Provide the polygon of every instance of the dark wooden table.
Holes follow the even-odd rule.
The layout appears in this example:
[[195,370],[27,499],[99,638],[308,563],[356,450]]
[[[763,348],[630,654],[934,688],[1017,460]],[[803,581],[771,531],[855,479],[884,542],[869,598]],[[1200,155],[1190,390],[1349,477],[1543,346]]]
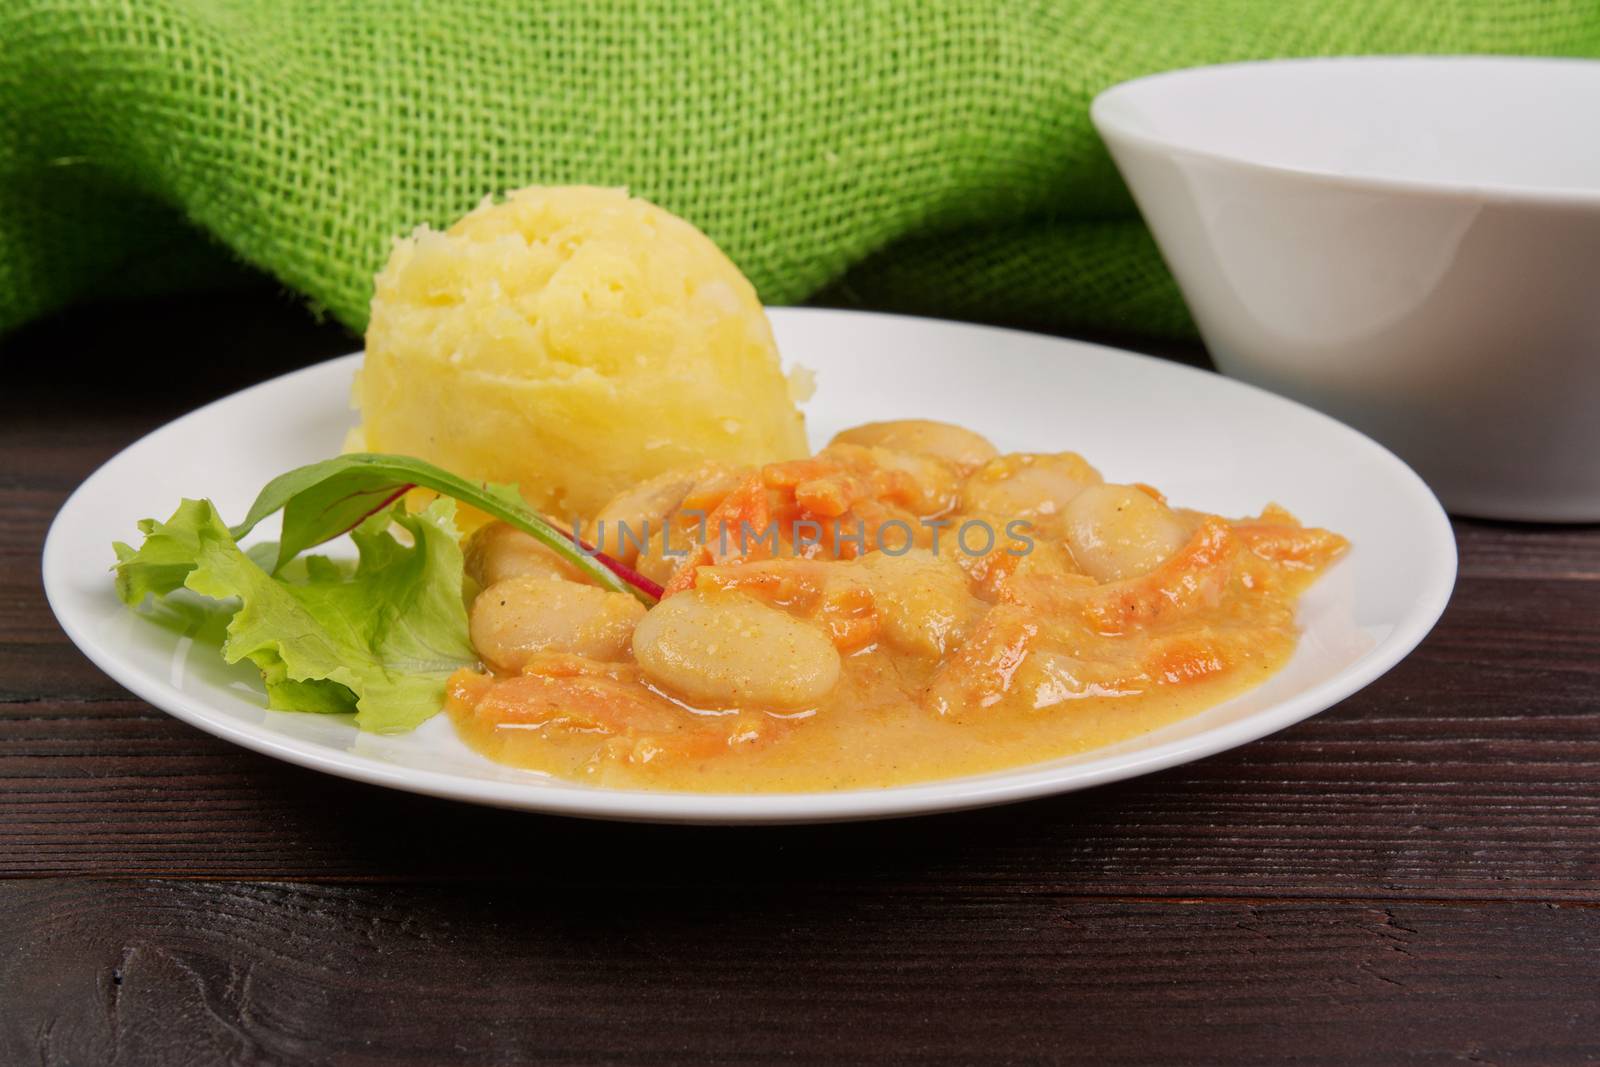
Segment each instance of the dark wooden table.
[[79,310],[6,342],[0,438],[0,1064],[734,1062],[1557,1064],[1600,1061],[1600,529],[1457,523],[1461,581],[1438,630],[1381,682],[1305,724],[1216,758],[1092,792],[963,815],[837,827],[724,830],[607,825],[478,809],[339,781],[236,749],[135,700],[69,646],[46,607],[38,577],[40,544],[55,509],[87,473],[140,434],[206,399],[355,345],[336,328],[313,325],[285,298],[252,295]]

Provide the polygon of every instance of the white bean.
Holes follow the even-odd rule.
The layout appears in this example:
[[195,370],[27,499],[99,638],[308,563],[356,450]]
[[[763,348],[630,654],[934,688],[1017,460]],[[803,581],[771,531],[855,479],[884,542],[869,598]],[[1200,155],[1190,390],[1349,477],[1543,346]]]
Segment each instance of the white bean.
[[568,652],[603,661],[624,658],[635,626],[646,611],[631,595],[582,584],[524,574],[501,581],[484,590],[471,605],[469,628],[472,644],[482,659],[496,669],[509,672],[520,670],[530,657],[541,652]]
[[528,534],[503,522],[493,522],[479,528],[469,539],[465,549],[465,571],[483,589],[510,578],[524,576],[581,580],[581,573],[547,547]]
[[1066,540],[1081,571],[1102,582],[1119,580],[1147,573],[1181,547],[1189,537],[1185,522],[1168,507],[1139,488],[1126,485],[1102,485],[1085,489],[1067,504],[1064,514]]
[[975,432],[952,424],[923,419],[909,419],[869,423],[843,431],[835,436],[830,444],[848,444],[883,447],[897,451],[935,457],[953,465],[963,476],[997,456],[997,451],[989,441]]
[[1089,486],[1100,484],[1103,479],[1097,470],[1076,453],[1065,452],[1052,454],[1010,453],[989,462],[969,477],[962,491],[962,510],[969,512],[985,513],[1007,519],[1045,517],[1058,515],[1070,501]]
[[813,706],[833,689],[841,673],[840,654],[820,629],[736,591],[707,591],[695,589],[669,597],[648,612],[633,633],[633,652],[647,679],[699,706],[801,708]]
[[670,470],[624,490],[602,507],[595,517],[594,531],[598,547],[620,561],[631,564],[639,555],[642,544],[661,530],[664,524],[692,490],[709,479],[724,475],[727,470],[722,464],[706,463],[701,465]]

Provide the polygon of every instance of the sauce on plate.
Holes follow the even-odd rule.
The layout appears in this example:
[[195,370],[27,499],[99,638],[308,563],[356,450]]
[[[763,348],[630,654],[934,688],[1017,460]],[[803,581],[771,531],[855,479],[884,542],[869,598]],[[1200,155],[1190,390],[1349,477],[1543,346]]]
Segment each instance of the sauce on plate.
[[648,610],[625,594],[588,586],[532,539],[498,524],[477,531],[468,547],[468,569],[481,586],[471,610],[472,636],[484,667],[452,678],[447,706],[461,736],[492,759],[602,786],[716,792],[805,791],[887,786],[986,772],[1107,746],[1194,714],[1258,685],[1290,659],[1299,636],[1294,617],[1297,596],[1348,548],[1340,535],[1304,526],[1276,506],[1245,520],[1172,507],[1149,485],[1110,485],[1075,452],[998,455],[985,439],[958,427],[912,419],[850,429],[812,458],[746,469],[707,463],[653,478],[605,505],[587,526],[601,547],[665,587],[661,602]]

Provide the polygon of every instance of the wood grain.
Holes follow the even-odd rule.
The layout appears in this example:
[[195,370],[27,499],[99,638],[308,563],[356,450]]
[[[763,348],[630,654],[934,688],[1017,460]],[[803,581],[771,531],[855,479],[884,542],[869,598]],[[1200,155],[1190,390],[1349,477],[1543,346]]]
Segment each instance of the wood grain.
[[610,887],[579,898],[511,885],[478,890],[180,882],[73,881],[0,885],[0,920],[16,937],[0,968],[0,986],[23,992],[0,1022],[0,1053],[9,1063],[139,1063],[201,1058],[222,1062],[420,1064],[555,1061],[655,1064],[810,1062],[1024,1063],[1052,1060],[1114,1064],[1232,1062],[1374,1064],[1449,1062],[1555,1064],[1600,1056],[1600,957],[1588,950],[1600,936],[1600,909],[1573,906],[1404,904],[1383,907],[1337,902],[1088,901],[1052,894],[862,894],[737,886],[645,894]]
[[[1600,1054],[1600,528],[1457,522],[1462,581],[1439,627],[1415,654],[1372,687],[1304,724],[1228,754],[1089,793],[946,817],[838,827],[729,830],[608,825],[484,810],[355,785],[284,765],[212,739],[128,696],[65,642],[41,595],[37,555],[53,512],[84,476],[135,437],[204,400],[355,344],[258,296],[145,304],[48,323],[6,343],[0,411],[0,970],[0,1063],[395,1063],[856,1061],[1190,1063],[1580,1063]],[[154,342],[176,351],[193,373],[101,379],[73,367],[73,353]]]

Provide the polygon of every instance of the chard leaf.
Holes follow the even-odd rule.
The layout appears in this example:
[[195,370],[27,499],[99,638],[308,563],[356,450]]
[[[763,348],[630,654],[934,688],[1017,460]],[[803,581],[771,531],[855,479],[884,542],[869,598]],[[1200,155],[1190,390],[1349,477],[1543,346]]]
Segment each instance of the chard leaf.
[[525,532],[560,555],[603,588],[629,593],[649,605],[661,595],[659,587],[612,560],[581,549],[572,539],[527,506],[514,486],[473,483],[415,457],[355,452],[298,468],[273,479],[262,489],[243,522],[231,528],[235,540],[241,539],[270,514],[283,510],[283,527],[273,571],[277,571],[301,552],[346,533],[369,516],[389,508],[412,488],[425,488],[469,505]]

